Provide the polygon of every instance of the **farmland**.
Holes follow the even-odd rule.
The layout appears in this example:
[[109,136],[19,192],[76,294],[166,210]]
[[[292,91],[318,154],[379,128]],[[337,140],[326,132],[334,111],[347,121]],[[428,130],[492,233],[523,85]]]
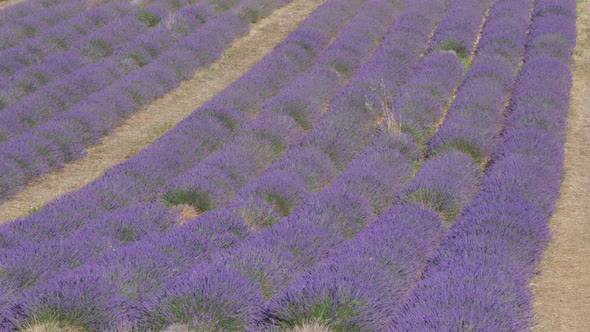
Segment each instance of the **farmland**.
[[[149,331],[298,331],[513,331],[558,328],[543,320],[552,307],[538,303],[547,292],[538,269],[552,235],[549,221],[563,213],[563,198],[558,202],[565,167],[568,184],[568,117],[571,87],[578,89],[576,48],[576,2],[548,0],[335,0],[135,1],[103,1],[56,0],[21,2],[0,11],[0,196],[6,216],[0,230],[0,330]],[[561,256],[550,244],[549,257]]]

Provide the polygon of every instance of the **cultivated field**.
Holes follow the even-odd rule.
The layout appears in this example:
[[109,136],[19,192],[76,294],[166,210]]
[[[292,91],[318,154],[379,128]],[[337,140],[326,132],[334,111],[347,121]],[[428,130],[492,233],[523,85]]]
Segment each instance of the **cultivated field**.
[[587,331],[590,311],[588,175],[583,171],[589,155],[588,143],[589,2],[546,0],[147,0],[32,0],[0,5],[0,145],[0,331]]
[[565,175],[555,213],[550,221],[553,238],[546,249],[540,266],[541,274],[533,279],[532,284],[534,299],[534,310],[538,318],[538,323],[534,331],[586,331],[590,330],[590,289],[590,175],[586,170],[590,160],[590,95],[590,0],[578,1],[577,36],[577,43],[573,56],[573,84],[571,92],[571,106],[568,119],[568,126],[565,147]]

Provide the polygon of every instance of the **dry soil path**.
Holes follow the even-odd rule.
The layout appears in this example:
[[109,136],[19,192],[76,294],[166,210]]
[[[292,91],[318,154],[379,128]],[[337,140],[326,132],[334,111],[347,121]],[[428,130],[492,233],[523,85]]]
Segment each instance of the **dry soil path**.
[[87,156],[68,164],[62,168],[35,178],[20,192],[0,206],[0,223],[28,214],[31,210],[40,206],[60,195],[79,188],[100,176],[109,168],[125,160],[146,146],[188,115],[195,109],[239,77],[249,69],[286,36],[323,1],[319,0],[294,0],[293,2],[277,10],[270,16],[253,25],[248,35],[237,40],[223,53],[222,57],[208,68],[197,71],[191,79],[183,82],[180,86],[132,116],[99,144],[89,148]]
[[0,9],[1,9],[10,5],[15,4],[24,0],[0,0]]
[[571,95],[571,104],[565,148],[565,176],[555,214],[549,222],[553,233],[553,239],[546,250],[541,266],[541,274],[533,280],[534,308],[539,322],[534,331],[553,332],[557,331],[590,332],[590,152],[590,0],[578,0],[578,37],[577,46],[574,52],[573,76],[574,80]]

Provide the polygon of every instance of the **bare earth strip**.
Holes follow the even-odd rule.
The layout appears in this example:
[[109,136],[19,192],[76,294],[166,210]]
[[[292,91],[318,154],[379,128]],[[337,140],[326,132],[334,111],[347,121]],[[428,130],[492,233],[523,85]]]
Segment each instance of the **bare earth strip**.
[[573,75],[574,79],[571,94],[571,104],[565,148],[565,176],[556,211],[550,222],[554,237],[547,249],[541,265],[541,274],[533,280],[534,307],[539,322],[534,331],[590,331],[590,171],[590,97],[590,0],[578,1],[578,41],[574,56]]
[[22,1],[24,0],[0,0],[0,9],[17,3]]
[[290,4],[277,10],[270,16],[253,25],[249,34],[233,43],[223,54],[221,58],[209,67],[199,71],[190,79],[184,82],[180,86],[135,114],[99,144],[88,149],[88,155],[84,158],[68,164],[63,168],[38,177],[29,183],[26,188],[0,206],[0,223],[28,214],[32,208],[40,206],[60,195],[79,188],[100,176],[109,168],[127,159],[155,140],[188,115],[195,109],[242,75],[275,46],[320,4],[323,0],[295,0]]

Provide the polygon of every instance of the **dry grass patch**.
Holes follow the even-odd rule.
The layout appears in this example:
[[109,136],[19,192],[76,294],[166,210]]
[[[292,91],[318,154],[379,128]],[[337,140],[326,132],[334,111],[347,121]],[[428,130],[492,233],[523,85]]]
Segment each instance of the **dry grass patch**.
[[321,323],[316,321],[316,322],[307,323],[302,326],[299,326],[294,328],[289,331],[291,332],[331,332],[331,330],[327,327],[322,325]]
[[172,207],[172,209],[178,213],[179,217],[179,224],[183,224],[197,217],[200,213],[196,208],[188,204],[180,204]]
[[0,0],[0,9],[1,9],[8,6],[18,3],[25,0]]
[[81,332],[83,331],[76,328],[70,327],[61,327],[56,323],[43,323],[41,324],[34,324],[28,327],[22,329],[21,331],[26,332]]
[[191,331],[188,325],[187,324],[183,324],[177,323],[178,324],[174,324],[166,328],[163,332],[189,332]]

